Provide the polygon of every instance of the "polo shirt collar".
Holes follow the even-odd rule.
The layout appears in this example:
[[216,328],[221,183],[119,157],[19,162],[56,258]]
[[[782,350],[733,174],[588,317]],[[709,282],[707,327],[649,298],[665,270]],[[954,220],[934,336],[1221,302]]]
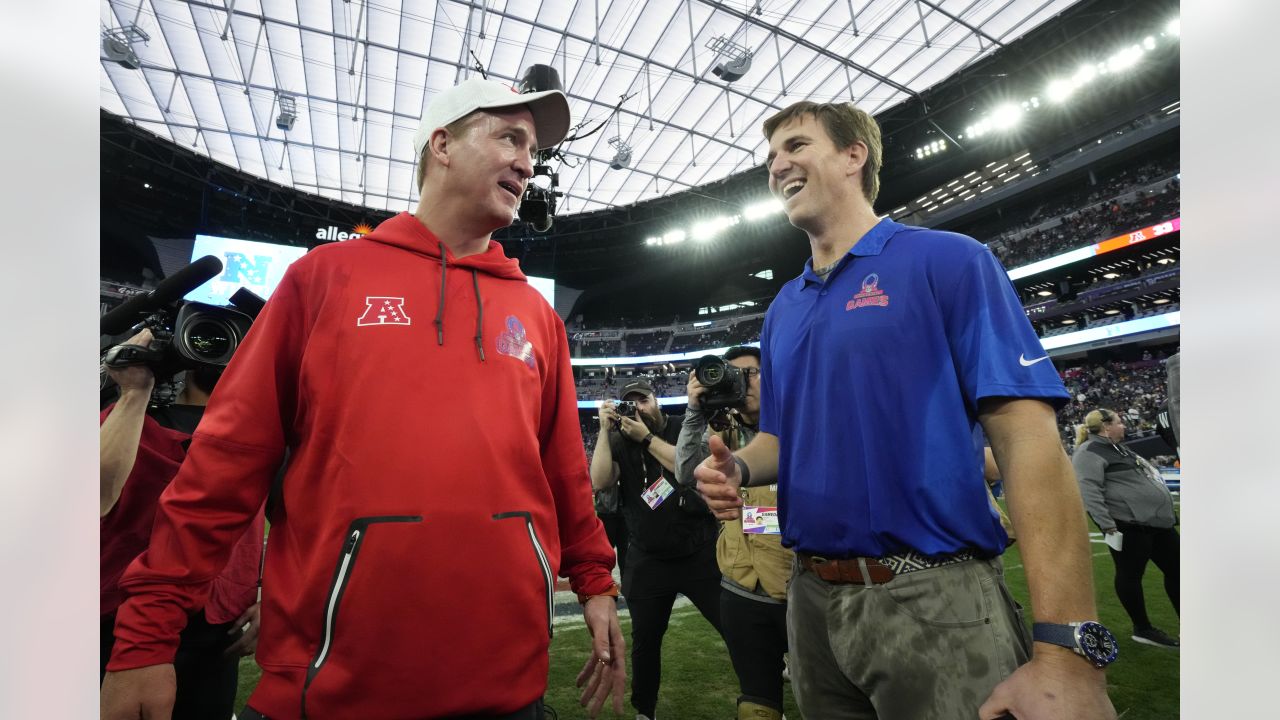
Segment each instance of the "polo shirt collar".
[[[859,256],[870,256],[879,255],[883,250],[889,239],[901,229],[903,225],[886,216],[875,225],[848,251],[846,255]],[[805,285],[814,284],[820,284],[824,281],[814,273],[812,255],[806,262],[802,275]]]

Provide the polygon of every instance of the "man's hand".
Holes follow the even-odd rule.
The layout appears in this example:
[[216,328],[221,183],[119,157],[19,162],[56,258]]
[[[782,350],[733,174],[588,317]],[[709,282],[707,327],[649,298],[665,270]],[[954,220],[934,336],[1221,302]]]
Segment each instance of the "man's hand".
[[224,656],[230,656],[241,657],[251,655],[255,652],[260,624],[260,602],[255,602],[237,619],[227,634],[232,635],[240,634],[235,642],[224,651]]
[[[106,370],[108,375],[119,387],[122,394],[129,391],[139,391],[149,395],[154,387],[155,377],[151,369],[143,365],[135,365],[116,369],[108,366]],[[153,339],[152,332],[145,328],[124,343],[148,348]]]
[[1043,651],[1038,644],[1035,657],[998,685],[979,710],[979,720],[994,720],[1010,715],[1020,720],[1114,720],[1117,716],[1106,690],[1105,674],[1091,665],[1083,658],[1064,648],[1046,647]]
[[634,442],[640,442],[648,435],[650,431],[646,425],[641,421],[628,417],[618,415],[620,424],[619,429],[621,433]]
[[695,373],[690,372],[687,386],[688,408],[700,409],[702,396],[706,393],[706,388],[698,380]]
[[741,483],[741,475],[733,454],[719,436],[711,435],[708,443],[711,454],[694,471],[694,476],[697,481],[697,488],[718,520],[731,520],[739,518],[742,501],[738,494]]
[[609,696],[613,696],[613,710],[615,714],[622,714],[626,679],[625,644],[618,620],[615,599],[608,596],[596,596],[588,599],[583,608],[587,628],[592,638],[592,652],[576,680],[576,686],[582,689],[579,704],[587,708],[588,716],[594,719],[598,716]]
[[602,431],[606,430],[613,427],[619,417],[616,411],[616,407],[613,400],[605,400],[601,405],[598,417]]
[[171,720],[176,694],[176,676],[173,664],[162,664],[115,672],[107,672],[102,683],[100,694],[100,720]]

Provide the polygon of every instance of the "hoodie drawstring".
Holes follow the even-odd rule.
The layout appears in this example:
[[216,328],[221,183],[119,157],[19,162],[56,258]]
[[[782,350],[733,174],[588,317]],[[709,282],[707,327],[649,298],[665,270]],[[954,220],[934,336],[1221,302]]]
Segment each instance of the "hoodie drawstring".
[[475,341],[481,362],[485,362],[485,356],[483,348],[482,339],[483,308],[480,293],[480,287],[478,283],[478,274],[477,270],[472,268],[473,283],[477,306],[477,317]]
[[443,345],[443,317],[445,306],[447,271],[447,260],[446,249],[444,243],[440,241],[439,246],[441,263],[440,297],[438,307],[438,311],[434,323],[437,329],[438,341],[438,345]]
[[[446,298],[447,268],[447,260],[446,249],[443,242],[439,243],[441,262],[440,296],[437,314],[434,320],[437,331],[438,345],[442,346],[444,337],[444,324],[443,320]],[[472,268],[473,285],[475,293],[477,306],[477,313],[476,334],[474,338],[481,362],[485,361],[482,332],[483,316],[483,308],[477,270]]]

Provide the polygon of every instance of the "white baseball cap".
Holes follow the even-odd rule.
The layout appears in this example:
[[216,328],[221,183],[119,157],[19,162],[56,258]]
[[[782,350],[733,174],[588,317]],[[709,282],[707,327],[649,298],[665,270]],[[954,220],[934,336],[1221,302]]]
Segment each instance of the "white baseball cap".
[[553,90],[523,94],[504,84],[477,77],[469,79],[453,87],[437,93],[429,102],[413,141],[416,162],[420,159],[432,133],[478,110],[527,105],[533,116],[538,150],[558,145],[567,134],[570,126],[570,114],[567,99],[561,91]]

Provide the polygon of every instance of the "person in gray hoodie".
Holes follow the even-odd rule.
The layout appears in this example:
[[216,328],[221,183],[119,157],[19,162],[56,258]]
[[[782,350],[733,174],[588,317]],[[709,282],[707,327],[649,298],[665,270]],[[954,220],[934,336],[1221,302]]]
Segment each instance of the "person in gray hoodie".
[[1164,575],[1164,587],[1176,613],[1179,609],[1179,573],[1180,539],[1176,527],[1178,521],[1171,493],[1156,468],[1122,444],[1126,429],[1122,417],[1110,409],[1096,409],[1087,414],[1078,427],[1072,461],[1087,512],[1105,536],[1116,566],[1115,591],[1134,625],[1133,641],[1149,645],[1178,648],[1179,641],[1153,626],[1148,617],[1142,586],[1142,579],[1148,562],[1154,562]]

